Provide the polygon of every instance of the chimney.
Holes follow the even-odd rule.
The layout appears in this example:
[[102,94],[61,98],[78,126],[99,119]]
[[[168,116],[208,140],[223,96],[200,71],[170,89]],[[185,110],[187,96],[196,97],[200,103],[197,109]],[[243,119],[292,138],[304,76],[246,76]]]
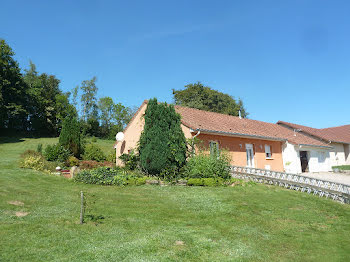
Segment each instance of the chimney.
[[239,110],[239,118],[242,119],[241,114],[241,110]]

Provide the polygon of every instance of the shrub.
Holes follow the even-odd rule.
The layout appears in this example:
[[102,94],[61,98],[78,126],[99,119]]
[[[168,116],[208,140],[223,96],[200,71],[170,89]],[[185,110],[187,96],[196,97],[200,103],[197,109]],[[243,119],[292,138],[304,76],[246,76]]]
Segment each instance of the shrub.
[[112,185],[123,186],[127,185],[127,178],[125,176],[121,175],[117,175],[113,177],[113,180]]
[[175,181],[179,179],[184,177],[183,170],[183,169],[178,170],[176,167],[169,167],[171,168],[166,168],[162,170],[162,172],[157,176],[165,180],[170,181]]
[[116,153],[114,152],[112,152],[106,156],[106,161],[114,163],[116,163]]
[[76,157],[72,156],[68,156],[70,157],[67,159],[65,164],[70,167],[74,166],[78,166],[79,165],[79,161]]
[[187,185],[190,186],[203,186],[203,182],[201,178],[190,178],[189,180],[188,178]]
[[127,184],[130,185],[142,185],[146,184],[146,180],[150,178],[145,176],[143,177],[129,177],[127,181]]
[[203,154],[196,155],[190,158],[187,164],[184,169],[184,175],[190,178],[215,178],[220,177],[224,179],[230,179],[229,163],[230,163],[228,155],[222,152],[218,158]]
[[21,161],[20,167],[21,166],[23,168],[28,168],[37,170],[41,171],[44,170],[44,164],[42,160],[42,157],[38,156],[29,156],[25,158]]
[[144,118],[145,122],[144,128],[139,141],[139,150],[141,167],[150,174],[158,175],[165,169],[173,168],[180,169],[186,162],[186,152],[187,150],[185,137],[181,128],[181,116],[175,112],[174,106],[170,105],[169,106],[165,103],[158,103],[156,98],[149,100]]
[[80,130],[80,125],[78,121],[75,117],[68,117],[63,121],[62,128],[59,138],[59,144],[71,152],[72,152],[75,157],[79,157],[82,152],[82,144]]
[[101,148],[97,146],[97,145],[93,143],[90,143],[86,145],[84,152],[83,159],[86,160],[94,160],[100,162],[106,160],[106,156],[105,155],[101,149]]
[[71,154],[70,151],[65,148],[61,145],[60,144],[57,144],[53,145],[48,145],[45,149],[44,155],[47,161],[54,161],[65,162]]
[[42,154],[36,151],[32,150],[27,150],[23,152],[20,156],[22,158],[26,158],[30,156],[38,156],[42,157]]
[[332,166],[333,171],[334,169],[345,170],[350,170],[350,165],[343,165],[339,166]]
[[131,170],[135,170],[137,168],[140,159],[138,155],[134,153],[134,150],[131,150],[129,154],[125,154],[125,153],[120,156],[119,159],[122,160],[123,163],[126,169]]
[[55,164],[53,163],[48,162],[43,156],[39,155],[27,155],[21,160],[20,165],[21,168],[28,168],[33,169],[38,171],[51,172],[55,171]]
[[108,185],[115,185],[119,186],[132,185],[142,185],[146,183],[147,177],[141,177],[136,173],[130,173],[126,172],[121,168],[116,168],[101,167],[91,170],[84,170],[78,173],[75,177],[75,181],[89,184]]
[[119,169],[115,169],[103,167],[100,167],[95,169],[89,170],[84,170],[78,173],[75,178],[75,181],[77,181],[89,184],[91,184],[112,185],[114,182],[114,178],[120,171]]

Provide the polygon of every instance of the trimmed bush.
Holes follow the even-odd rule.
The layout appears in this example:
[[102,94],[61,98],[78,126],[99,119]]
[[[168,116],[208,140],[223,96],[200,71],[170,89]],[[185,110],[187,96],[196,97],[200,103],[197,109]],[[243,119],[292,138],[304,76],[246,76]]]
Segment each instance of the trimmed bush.
[[204,185],[202,179],[200,178],[190,178],[189,180],[188,178],[187,185],[190,186],[202,186]]
[[85,146],[85,148],[83,158],[85,160],[94,160],[100,162],[106,160],[106,156],[105,155],[101,149],[100,147],[93,143],[90,143]]
[[45,149],[44,155],[47,161],[54,161],[65,162],[71,154],[70,151],[65,148],[61,145],[60,144],[57,144],[53,145],[48,145]]
[[229,164],[230,162],[228,157],[225,153],[221,153],[219,157],[213,157],[209,155],[202,154],[196,155],[190,158],[187,164],[184,169],[184,175],[189,178],[217,178],[219,177],[225,179],[229,179],[230,177]]

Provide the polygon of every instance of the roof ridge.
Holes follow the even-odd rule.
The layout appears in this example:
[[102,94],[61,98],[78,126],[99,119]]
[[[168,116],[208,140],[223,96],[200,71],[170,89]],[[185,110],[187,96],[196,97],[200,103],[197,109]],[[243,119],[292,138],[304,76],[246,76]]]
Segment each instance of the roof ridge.
[[316,130],[321,130],[321,129],[308,126],[295,123],[283,121],[279,120],[277,123],[277,124],[282,123],[280,124],[292,125],[304,127]]
[[195,110],[197,111],[209,113],[223,116],[228,117],[232,117],[236,119],[246,120],[249,121],[254,121],[269,124],[276,126],[277,126],[277,124],[269,122],[247,118],[239,118],[239,116],[237,116],[221,113],[200,109],[184,106],[178,105],[174,105],[175,107],[179,107],[181,108]]
[[319,130],[332,129],[337,128],[350,127],[350,124],[348,124],[346,125],[335,126],[333,127],[322,128]]

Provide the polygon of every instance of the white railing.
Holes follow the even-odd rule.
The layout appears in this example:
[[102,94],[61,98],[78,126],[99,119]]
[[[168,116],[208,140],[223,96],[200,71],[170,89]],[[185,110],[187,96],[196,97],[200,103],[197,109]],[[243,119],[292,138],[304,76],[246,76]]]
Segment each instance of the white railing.
[[341,202],[346,203],[350,203],[350,186],[343,184],[304,176],[295,174],[255,168],[248,167],[234,166],[230,167],[231,174],[235,177],[247,179],[262,183],[266,183],[273,184],[287,188],[309,193],[313,193],[315,195],[330,197],[335,200],[339,200]]

